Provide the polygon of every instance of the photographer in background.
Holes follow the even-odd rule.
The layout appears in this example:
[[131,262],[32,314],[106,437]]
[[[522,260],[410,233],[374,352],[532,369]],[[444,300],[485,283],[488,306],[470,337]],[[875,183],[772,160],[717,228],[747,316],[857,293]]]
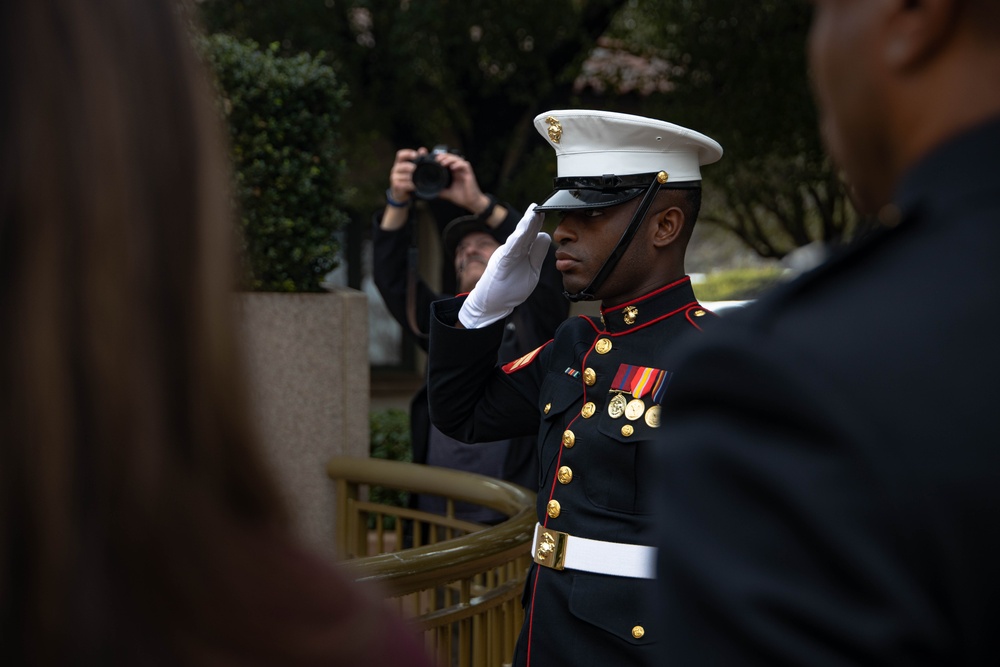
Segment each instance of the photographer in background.
[[[443,298],[419,278],[410,250],[416,235],[415,200],[440,198],[470,212],[450,222],[443,232],[444,261],[454,263],[457,293],[468,293],[480,278],[493,251],[502,244],[520,219],[522,213],[482,192],[469,161],[439,146],[431,153],[426,148],[398,150],[391,169],[385,209],[375,214],[373,236],[375,283],[391,314],[424,351],[427,347],[430,302]],[[467,446],[442,434],[430,424],[426,387],[420,388],[410,405],[411,440],[414,462],[479,473],[512,482],[533,489],[538,487],[538,471],[534,438],[507,440]],[[508,317],[498,358],[502,362],[514,360],[550,339],[558,325],[568,317],[569,304],[562,295],[561,279],[551,251],[545,260],[538,285],[530,298]],[[503,518],[491,509],[456,505],[456,513],[460,518],[489,524]],[[419,497],[414,504],[421,509],[444,513],[444,500],[434,497]]]

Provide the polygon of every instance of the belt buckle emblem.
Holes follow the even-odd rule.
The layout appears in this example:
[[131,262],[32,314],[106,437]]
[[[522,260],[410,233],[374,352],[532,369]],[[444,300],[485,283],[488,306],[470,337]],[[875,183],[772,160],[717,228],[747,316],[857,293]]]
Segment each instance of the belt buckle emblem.
[[538,526],[536,530],[536,539],[537,547],[533,557],[534,563],[557,570],[563,570],[565,566],[565,551],[568,534],[562,532],[549,530]]

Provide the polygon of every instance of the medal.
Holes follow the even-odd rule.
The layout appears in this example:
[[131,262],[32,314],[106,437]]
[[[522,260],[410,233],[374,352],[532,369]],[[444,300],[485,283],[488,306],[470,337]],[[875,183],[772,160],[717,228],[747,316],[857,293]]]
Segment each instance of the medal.
[[622,393],[617,393],[610,401],[608,405],[608,413],[610,417],[616,419],[620,417],[624,414],[626,407],[626,400]]
[[652,405],[646,413],[644,418],[647,425],[653,428],[658,428],[660,425],[660,417],[661,409],[659,405]]
[[633,399],[626,404],[625,411],[625,415],[628,420],[636,420],[642,416],[645,410],[645,406],[642,399]]

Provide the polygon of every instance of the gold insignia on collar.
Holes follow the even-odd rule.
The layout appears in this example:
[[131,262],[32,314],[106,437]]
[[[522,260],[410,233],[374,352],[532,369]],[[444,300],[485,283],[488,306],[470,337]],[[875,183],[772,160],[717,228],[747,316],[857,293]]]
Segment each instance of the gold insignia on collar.
[[547,133],[551,141],[556,144],[560,143],[562,132],[561,123],[554,116],[549,116],[544,120],[548,125]]
[[629,306],[624,310],[623,317],[625,324],[630,325],[634,324],[636,320],[638,313],[638,309],[633,306]]

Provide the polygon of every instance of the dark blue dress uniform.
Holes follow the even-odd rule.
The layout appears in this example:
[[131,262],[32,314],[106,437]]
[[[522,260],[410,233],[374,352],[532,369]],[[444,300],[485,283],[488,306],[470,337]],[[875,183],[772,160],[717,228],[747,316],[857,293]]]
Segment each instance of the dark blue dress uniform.
[[[542,527],[532,548],[537,561],[529,574],[524,597],[526,617],[514,660],[520,665],[620,665],[652,664],[651,651],[663,632],[652,621],[644,599],[652,583],[643,576],[652,576],[652,481],[641,473],[651,465],[653,450],[661,446],[659,404],[672,377],[677,339],[696,331],[713,316],[696,302],[688,277],[633,301],[603,312],[601,317],[575,317],[559,327],[553,340],[519,360],[497,367],[495,354],[503,334],[501,323],[474,330],[453,329],[462,298],[439,301],[433,307],[429,369],[431,418],[442,431],[468,443],[537,434],[539,465],[538,520]],[[565,535],[612,544],[610,552],[590,552],[574,543],[560,544]],[[627,570],[618,574],[597,573],[573,568],[589,558],[608,567]],[[631,557],[618,549],[637,544],[639,563],[620,562]],[[539,565],[539,552],[553,556],[548,565]]]
[[690,342],[663,410],[671,428],[659,451],[663,460],[652,472],[662,492],[658,593],[666,614],[662,663],[717,665],[1000,665],[1000,422],[998,418],[1000,253],[1000,116],[936,148],[905,174],[894,197],[898,222]]

